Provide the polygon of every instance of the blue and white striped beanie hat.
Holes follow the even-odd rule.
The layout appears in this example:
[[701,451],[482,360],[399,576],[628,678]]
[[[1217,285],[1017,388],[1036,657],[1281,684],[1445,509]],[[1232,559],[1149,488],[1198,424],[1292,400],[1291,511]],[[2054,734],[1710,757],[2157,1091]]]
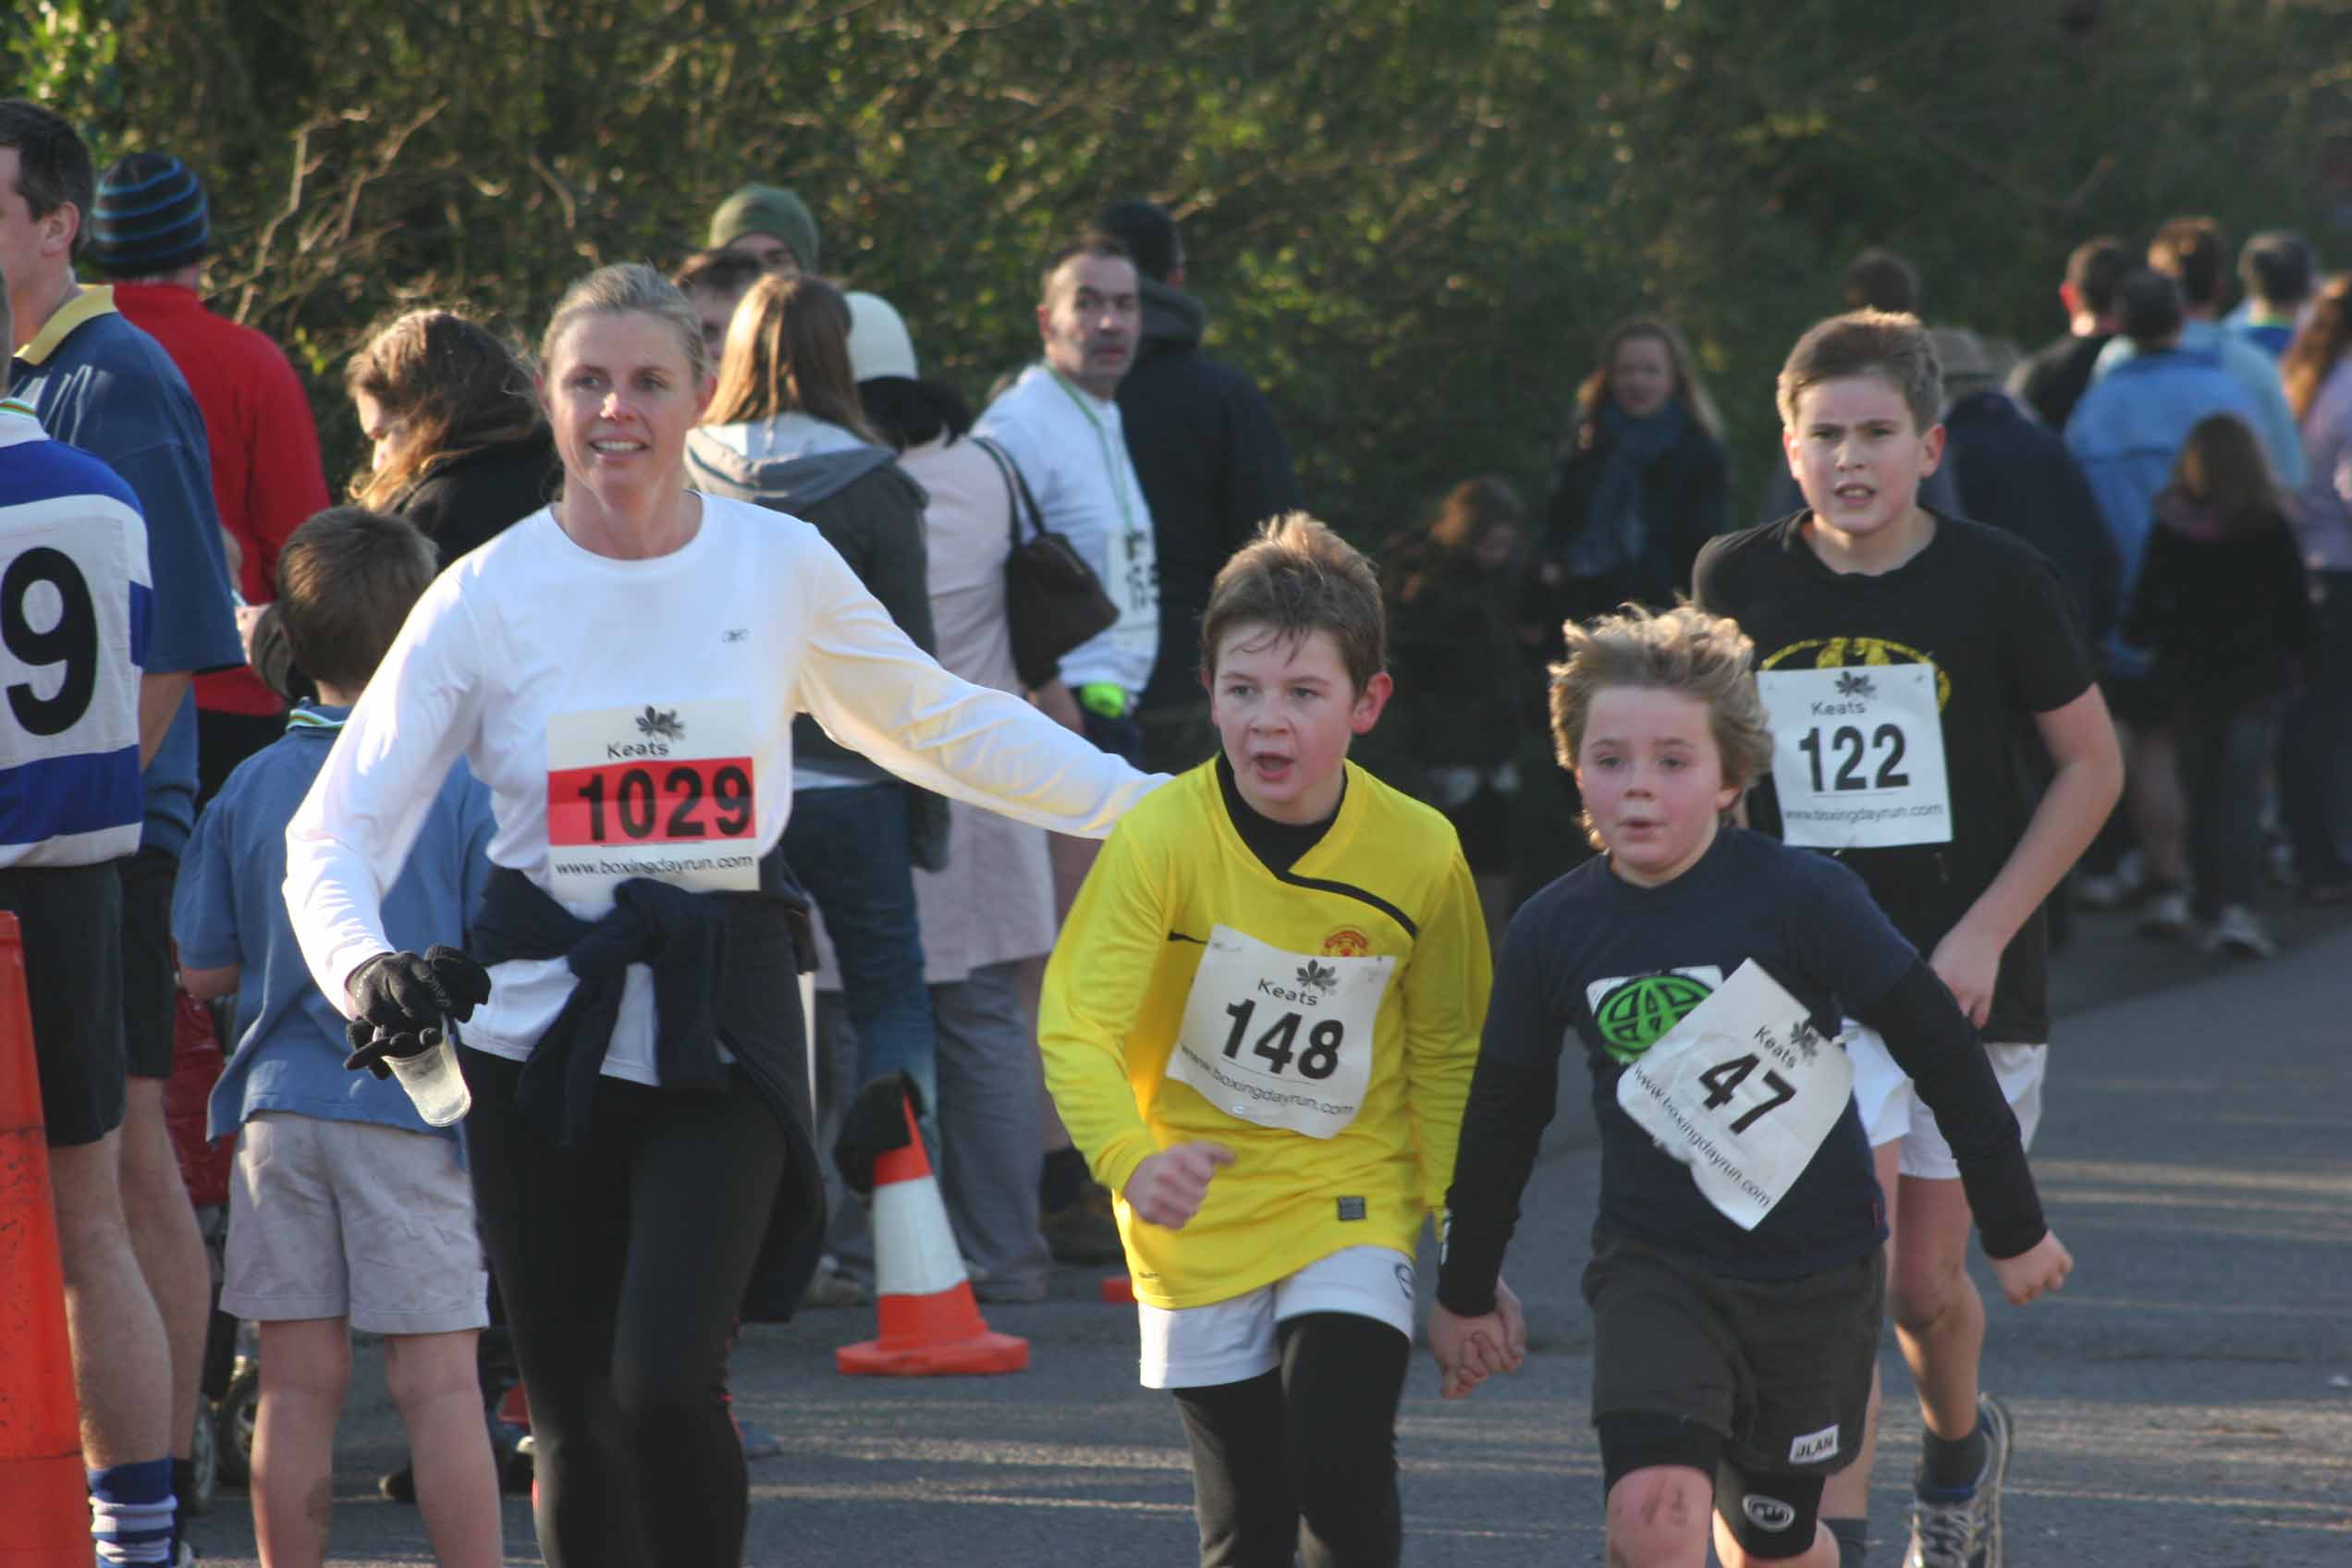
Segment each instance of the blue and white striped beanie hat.
[[138,277],[171,273],[200,259],[209,250],[211,236],[208,202],[202,182],[180,159],[166,153],[149,152],[127,155],[110,167],[98,186],[92,216],[91,257],[98,271],[111,277]]

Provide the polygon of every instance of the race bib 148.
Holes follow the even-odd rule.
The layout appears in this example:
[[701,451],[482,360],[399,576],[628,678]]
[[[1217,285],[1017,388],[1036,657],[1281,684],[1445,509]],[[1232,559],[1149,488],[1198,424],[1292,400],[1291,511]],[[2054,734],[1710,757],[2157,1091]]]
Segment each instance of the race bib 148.
[[1321,1138],[1334,1137],[1354,1121],[1372,1074],[1375,1029],[1379,1007],[1397,961],[1391,956],[1298,955],[1220,925],[1214,925],[1187,999],[1183,1023],[1165,1071],[1167,1078],[1188,1084],[1228,1114],[1243,1121]]

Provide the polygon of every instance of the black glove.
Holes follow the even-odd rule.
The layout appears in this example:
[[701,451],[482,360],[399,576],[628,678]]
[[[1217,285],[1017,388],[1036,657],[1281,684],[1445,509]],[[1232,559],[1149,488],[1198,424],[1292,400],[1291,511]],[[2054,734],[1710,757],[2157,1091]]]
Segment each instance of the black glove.
[[351,1047],[344,1064],[349,1072],[365,1069],[380,1080],[389,1077],[392,1072],[387,1058],[409,1059],[434,1048],[441,1043],[442,1030],[435,1024],[417,1031],[398,1032],[386,1031],[365,1019],[347,1023],[347,1039]]
[[422,956],[405,951],[379,955],[356,969],[346,984],[360,1014],[346,1028],[352,1049],[345,1063],[348,1070],[367,1069],[380,1079],[390,1075],[386,1057],[409,1058],[439,1046],[447,1020],[468,1021],[476,1006],[489,999],[490,983],[485,970],[457,948],[436,944]]
[[862,1197],[873,1190],[875,1164],[883,1153],[908,1145],[910,1138],[905,1105],[912,1105],[914,1117],[923,1115],[923,1099],[913,1080],[902,1071],[876,1079],[865,1085],[849,1106],[835,1145],[834,1162],[846,1183]]

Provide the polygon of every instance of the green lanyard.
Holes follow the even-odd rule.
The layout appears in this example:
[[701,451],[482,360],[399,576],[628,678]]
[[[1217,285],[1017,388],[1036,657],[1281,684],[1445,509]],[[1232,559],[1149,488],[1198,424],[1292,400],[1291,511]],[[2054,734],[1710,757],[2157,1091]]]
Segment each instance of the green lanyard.
[[1053,366],[1047,364],[1047,373],[1079,410],[1096,434],[1111,483],[1123,530],[1132,533],[1133,522],[1125,478],[1125,465],[1121,459],[1123,455],[1112,451],[1109,438],[1097,414],[1089,405],[1087,397],[1072,385]]

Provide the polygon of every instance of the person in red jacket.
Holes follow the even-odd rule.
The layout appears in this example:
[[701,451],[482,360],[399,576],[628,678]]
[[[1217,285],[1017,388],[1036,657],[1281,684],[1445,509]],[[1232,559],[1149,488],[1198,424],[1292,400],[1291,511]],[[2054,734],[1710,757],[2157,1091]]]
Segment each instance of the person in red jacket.
[[[160,342],[189,383],[205,423],[214,497],[240,595],[253,605],[271,598],[279,549],[300,522],[330,505],[313,418],[302,384],[279,347],[263,333],[209,312],[200,288],[211,239],[208,200],[200,179],[181,160],[164,152],[142,152],[119,159],[102,178],[93,206],[91,258],[97,271],[113,282],[116,308]],[[244,757],[276,740],[283,731],[284,705],[249,668],[197,676],[200,806]]]

